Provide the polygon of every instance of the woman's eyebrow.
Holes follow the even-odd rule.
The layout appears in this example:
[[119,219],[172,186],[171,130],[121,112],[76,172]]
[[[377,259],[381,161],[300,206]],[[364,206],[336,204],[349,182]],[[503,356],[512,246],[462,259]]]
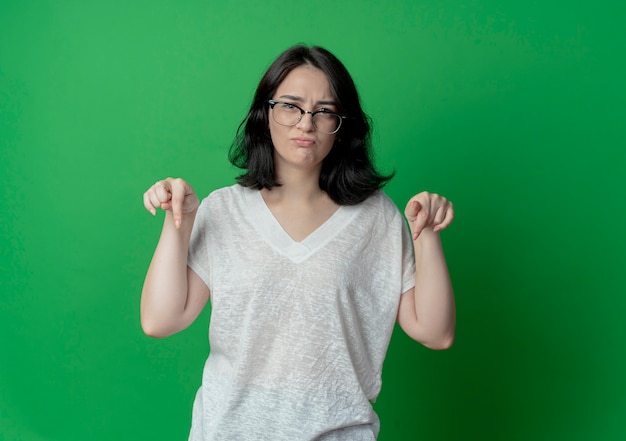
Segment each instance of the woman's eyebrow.
[[[297,96],[287,95],[283,95],[279,98],[286,99],[287,99],[298,102],[302,102],[305,100],[302,98]],[[316,103],[316,105],[330,105],[337,106],[336,102],[332,100],[321,100]]]
[[293,100],[292,101],[302,102],[304,100],[300,97],[289,95],[283,95],[278,98]]

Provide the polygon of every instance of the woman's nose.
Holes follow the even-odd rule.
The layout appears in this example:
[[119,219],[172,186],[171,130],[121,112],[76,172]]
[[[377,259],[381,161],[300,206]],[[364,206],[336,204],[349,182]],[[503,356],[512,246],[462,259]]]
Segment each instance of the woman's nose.
[[298,122],[297,127],[301,130],[305,132],[309,132],[315,130],[315,127],[313,123],[313,115],[309,113],[304,113],[301,117],[300,121]]

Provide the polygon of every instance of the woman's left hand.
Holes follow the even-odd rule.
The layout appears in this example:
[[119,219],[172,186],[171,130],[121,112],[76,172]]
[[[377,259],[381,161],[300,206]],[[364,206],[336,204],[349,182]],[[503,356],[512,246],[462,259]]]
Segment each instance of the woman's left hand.
[[435,232],[441,231],[450,225],[454,217],[453,204],[444,197],[437,194],[426,192],[421,192],[411,198],[407,204],[404,213],[409,223],[412,233],[413,240],[416,240],[424,229],[430,228]]

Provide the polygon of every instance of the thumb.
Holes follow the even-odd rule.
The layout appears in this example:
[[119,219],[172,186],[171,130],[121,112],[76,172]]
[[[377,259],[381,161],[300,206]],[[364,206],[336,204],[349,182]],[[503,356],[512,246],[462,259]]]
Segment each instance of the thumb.
[[405,216],[410,222],[415,221],[416,218],[419,213],[422,209],[422,205],[416,200],[411,200],[413,201],[409,201],[405,210]]

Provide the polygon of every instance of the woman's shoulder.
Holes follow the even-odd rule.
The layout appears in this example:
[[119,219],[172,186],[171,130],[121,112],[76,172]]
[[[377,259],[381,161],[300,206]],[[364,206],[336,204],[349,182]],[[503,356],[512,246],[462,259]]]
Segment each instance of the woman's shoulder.
[[372,231],[385,231],[390,232],[395,231],[402,226],[404,219],[393,200],[382,190],[377,190],[365,200],[352,208],[358,214],[359,223],[365,225]]
[[244,188],[238,184],[227,186],[215,189],[209,192],[209,194],[202,199],[200,204],[199,211],[211,212],[212,213],[230,210],[233,206],[241,203],[241,199],[243,198]]
[[394,201],[382,190],[377,190],[363,202],[362,202],[368,209],[377,211],[382,214],[392,216],[399,215],[400,211]]
[[227,202],[231,201],[233,202],[245,196],[247,193],[254,192],[254,190],[244,187],[239,184],[231,185],[219,188],[212,191],[202,200],[209,204],[217,202]]

